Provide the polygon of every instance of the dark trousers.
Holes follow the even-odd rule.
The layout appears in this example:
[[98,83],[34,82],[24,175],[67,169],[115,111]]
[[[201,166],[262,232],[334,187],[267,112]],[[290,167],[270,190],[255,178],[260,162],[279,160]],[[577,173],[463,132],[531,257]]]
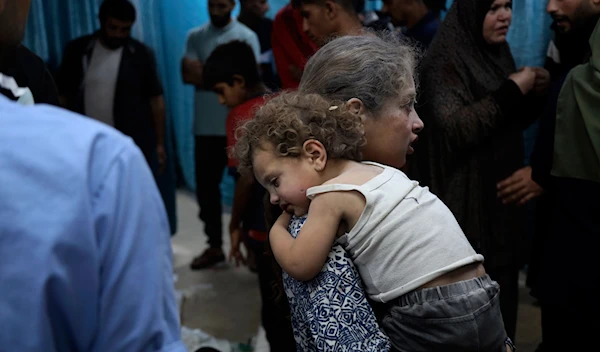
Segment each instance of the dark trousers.
[[519,287],[518,288],[519,270],[518,266],[507,266],[503,267],[486,269],[487,274],[500,285],[500,295],[499,293],[500,306],[505,329],[508,336],[511,340],[515,341],[516,330],[518,309]]
[[281,297],[277,297],[274,288],[276,277],[271,257],[265,255],[265,243],[248,239],[248,245],[255,255],[262,303],[261,314],[262,324],[266,332],[266,336],[272,352],[291,352],[296,351],[296,345],[292,331],[289,308],[285,292],[281,292]]
[[544,304],[543,301],[541,306],[542,316],[542,332],[543,352],[584,351],[589,351],[596,350],[597,342],[597,335],[600,330],[600,322],[598,318],[600,310],[588,294],[582,292],[578,295],[582,298],[578,303],[571,300],[567,300],[562,304]]
[[226,143],[226,136],[195,136],[195,156],[196,192],[198,203],[200,208],[199,217],[204,223],[205,227],[205,232],[208,237],[208,243],[211,248],[221,248],[222,244],[222,207],[220,187],[224,170],[227,164]]

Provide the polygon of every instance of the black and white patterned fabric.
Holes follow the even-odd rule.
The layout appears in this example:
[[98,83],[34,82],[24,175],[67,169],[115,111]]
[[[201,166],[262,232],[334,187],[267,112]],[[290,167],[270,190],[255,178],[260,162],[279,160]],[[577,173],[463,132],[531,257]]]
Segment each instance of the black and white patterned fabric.
[[[283,273],[284,288],[289,302],[292,314],[292,324],[298,351],[325,351],[330,352],[363,351],[390,351],[390,341],[381,330],[371,307],[367,301],[361,280],[357,270],[349,256],[340,244],[335,243],[321,272],[312,280],[304,282],[298,281]],[[293,217],[287,230],[296,238],[307,217]]]

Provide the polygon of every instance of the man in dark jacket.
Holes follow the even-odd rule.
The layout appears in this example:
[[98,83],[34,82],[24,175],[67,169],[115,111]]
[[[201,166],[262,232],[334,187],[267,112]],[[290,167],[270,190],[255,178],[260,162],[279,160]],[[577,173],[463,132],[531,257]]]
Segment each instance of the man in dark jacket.
[[158,75],[155,59],[151,49],[130,37],[131,28],[136,18],[135,8],[128,0],[105,0],[101,6],[99,14],[101,29],[96,33],[73,40],[66,47],[58,78],[58,84],[62,104],[69,109],[110,125],[131,137],[141,150],[155,174],[164,167],[166,159],[164,143],[165,119],[165,107],[162,88]]

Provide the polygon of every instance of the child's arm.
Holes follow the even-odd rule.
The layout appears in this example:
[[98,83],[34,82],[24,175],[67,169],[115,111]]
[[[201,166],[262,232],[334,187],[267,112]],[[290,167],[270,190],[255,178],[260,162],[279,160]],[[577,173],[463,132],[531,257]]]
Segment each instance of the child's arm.
[[246,262],[245,261],[240,251],[241,234],[242,216],[247,210],[249,202],[253,193],[253,188],[255,183],[255,179],[253,175],[248,173],[240,174],[240,178],[236,181],[229,228],[231,239],[231,248],[229,258],[230,260],[235,259],[236,263],[237,264]]
[[297,280],[302,281],[310,280],[320,272],[330,251],[338,230],[339,225],[343,217],[344,201],[348,201],[345,192],[330,192],[317,195],[310,205],[307,219],[296,239],[291,236],[287,229],[291,216],[287,213],[283,213],[272,228],[270,234],[271,247],[277,261],[286,273]]

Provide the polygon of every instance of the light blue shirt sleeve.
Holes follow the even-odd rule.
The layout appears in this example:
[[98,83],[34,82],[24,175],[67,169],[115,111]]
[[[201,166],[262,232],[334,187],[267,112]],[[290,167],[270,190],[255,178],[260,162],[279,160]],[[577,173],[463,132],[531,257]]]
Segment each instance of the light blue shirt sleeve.
[[139,151],[133,148],[124,148],[112,164],[101,187],[93,200],[100,255],[100,265],[102,272],[100,280],[101,292],[97,306],[99,311],[98,332],[93,351],[185,351],[180,339],[179,318],[174,294],[170,236],[164,207],[154,181],[143,157]]

